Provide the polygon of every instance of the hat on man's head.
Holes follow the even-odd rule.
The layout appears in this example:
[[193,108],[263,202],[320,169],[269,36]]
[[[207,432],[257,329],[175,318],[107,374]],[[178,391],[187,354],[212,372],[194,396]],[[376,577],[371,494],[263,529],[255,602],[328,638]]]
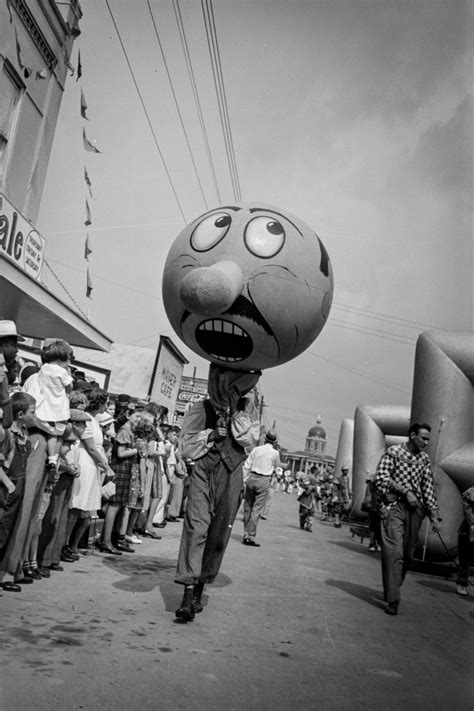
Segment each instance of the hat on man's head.
[[0,320],[0,339],[8,337],[14,337],[20,342],[26,339],[19,334],[18,334],[15,322],[11,320]]
[[83,410],[76,408],[71,408],[70,411],[69,422],[86,422],[90,420],[91,416]]
[[130,395],[124,394],[119,394],[117,398],[117,404],[122,407],[126,406],[130,403],[132,399]]
[[270,443],[273,443],[277,441],[277,436],[276,432],[272,431],[270,431],[265,434],[265,440]]

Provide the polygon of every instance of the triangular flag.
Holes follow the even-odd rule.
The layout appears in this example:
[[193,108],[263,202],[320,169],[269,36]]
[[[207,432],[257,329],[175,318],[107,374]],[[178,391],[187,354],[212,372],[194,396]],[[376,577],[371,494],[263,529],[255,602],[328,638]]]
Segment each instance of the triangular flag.
[[83,142],[85,150],[90,151],[88,152],[100,153],[100,152],[87,138],[85,131],[85,129],[83,129]]
[[11,0],[7,0],[7,7],[9,14],[10,20],[10,24],[14,23],[13,22],[13,19],[11,7]]
[[38,79],[44,80],[47,79],[47,71],[45,67],[44,66],[41,70],[37,70],[35,76],[35,77],[38,81]]
[[22,59],[21,53],[21,49],[18,38],[16,29],[15,27],[16,48],[18,64],[23,73],[24,77],[27,78],[31,75],[31,69],[25,66]]
[[80,109],[81,115],[84,119],[89,120],[89,119],[86,114],[88,107],[82,88],[81,88]]
[[92,252],[92,250],[90,247],[89,238],[89,234],[87,233],[85,244],[84,254],[84,258],[88,261],[89,261],[89,254],[93,253]]
[[76,81],[78,81],[82,75],[82,67],[80,55],[80,50],[78,51],[78,55],[77,74]]
[[88,187],[89,193],[91,198],[93,198],[93,196],[91,186],[91,182],[86,167],[84,167],[84,178],[86,183]]
[[75,72],[75,70],[71,63],[70,64],[69,56],[68,56],[66,48],[64,48],[63,53],[64,63],[71,73],[71,76],[73,76]]
[[90,207],[89,206],[87,199],[86,200],[86,219],[84,223],[87,227],[88,226],[92,224]]
[[89,269],[87,269],[87,280],[86,293],[86,297],[91,299],[91,295],[93,288],[91,279]]

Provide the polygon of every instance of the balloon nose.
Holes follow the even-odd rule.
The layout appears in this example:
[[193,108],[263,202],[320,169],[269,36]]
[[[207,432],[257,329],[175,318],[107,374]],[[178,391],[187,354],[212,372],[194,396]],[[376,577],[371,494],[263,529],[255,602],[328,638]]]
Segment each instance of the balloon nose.
[[193,313],[205,316],[211,316],[220,314],[227,310],[241,293],[243,286],[243,275],[239,266],[232,261],[220,261],[208,267],[197,267],[187,274],[182,283],[180,292],[181,298],[187,310]]

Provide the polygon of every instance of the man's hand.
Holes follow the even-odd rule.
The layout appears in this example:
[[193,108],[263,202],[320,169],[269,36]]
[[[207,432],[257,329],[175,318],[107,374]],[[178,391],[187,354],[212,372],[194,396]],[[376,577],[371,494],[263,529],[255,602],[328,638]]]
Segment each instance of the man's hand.
[[12,482],[10,480],[10,483],[6,485],[7,490],[8,494],[13,494],[16,488],[16,485]]
[[406,495],[406,500],[410,509],[414,510],[415,509],[419,506],[419,503],[417,497],[411,491],[407,491],[405,497]]
[[227,428],[225,427],[216,427],[210,434],[208,438],[208,441],[214,441],[225,438],[227,434]]
[[439,524],[442,520],[442,518],[440,517],[438,512],[435,512],[430,515],[431,526],[434,533],[440,533],[440,526]]

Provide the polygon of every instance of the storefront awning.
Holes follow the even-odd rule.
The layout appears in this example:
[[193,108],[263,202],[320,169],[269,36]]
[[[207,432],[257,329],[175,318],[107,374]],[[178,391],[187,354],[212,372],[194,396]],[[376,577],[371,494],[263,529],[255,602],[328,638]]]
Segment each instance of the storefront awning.
[[15,320],[18,332],[26,337],[38,339],[53,338],[62,338],[68,341],[71,345],[103,351],[109,351],[113,341],[94,327],[89,320],[68,306],[42,285],[16,266],[13,262],[0,254],[0,318]]

